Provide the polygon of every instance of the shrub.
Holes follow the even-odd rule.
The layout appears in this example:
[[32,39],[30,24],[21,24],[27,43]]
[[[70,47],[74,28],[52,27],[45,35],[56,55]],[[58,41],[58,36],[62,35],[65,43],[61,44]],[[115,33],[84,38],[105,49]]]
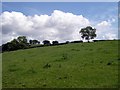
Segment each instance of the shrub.
[[48,63],[44,65],[43,68],[50,68],[52,66]]

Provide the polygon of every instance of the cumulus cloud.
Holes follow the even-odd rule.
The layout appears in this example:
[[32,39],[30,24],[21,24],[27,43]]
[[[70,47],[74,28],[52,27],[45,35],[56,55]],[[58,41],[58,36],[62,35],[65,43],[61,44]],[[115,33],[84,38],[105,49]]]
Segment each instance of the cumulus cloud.
[[4,44],[7,40],[8,41],[14,37],[17,37],[19,35],[25,35],[30,39],[40,39],[38,40],[42,41],[46,39],[53,41],[51,40],[57,40],[61,41],[70,40],[80,39],[79,33],[80,27],[82,27],[86,26],[90,24],[89,20],[84,17],[81,15],[75,15],[71,13],[66,13],[58,10],[54,10],[54,11],[50,16],[46,15],[42,15],[26,16],[23,13],[19,12],[4,12],[1,14],[2,20],[2,26],[3,42]]
[[105,36],[103,38],[111,40],[116,39],[117,35],[116,37],[116,34],[109,33],[105,34]]
[[[2,33],[3,39],[2,37],[2,42],[5,43],[8,41],[21,35],[24,35],[28,37],[28,39],[37,39],[41,41],[41,42],[46,39],[51,40],[49,41],[58,40],[59,42],[63,42],[69,40],[69,41],[74,40],[80,40],[80,35],[79,33],[80,29],[89,25],[91,25],[91,22],[86,18],[81,15],[77,15],[70,13],[66,12],[68,13],[58,10],[54,10],[51,14],[50,16],[46,15],[41,15],[27,16],[20,12],[3,12],[0,16],[1,19],[2,17]],[[100,29],[106,28],[111,26],[111,23],[106,21],[103,21],[94,26],[98,29],[98,34],[100,34],[102,35],[103,30]],[[114,36],[116,35],[112,35],[109,31],[110,34],[108,34],[106,33],[108,38],[116,37]],[[110,37],[108,37],[110,35],[112,36]],[[101,37],[102,36],[98,37],[101,38]],[[103,31],[105,32],[107,31]]]
[[106,21],[102,21],[102,22],[97,24],[98,27],[106,27],[111,26],[111,23]]
[[115,21],[115,19],[111,19],[113,20],[103,21],[102,21],[95,26],[97,30],[96,34],[97,32],[97,38],[100,39],[109,39],[107,40],[117,39],[118,38],[117,35],[118,31],[117,28],[113,27],[112,25]]

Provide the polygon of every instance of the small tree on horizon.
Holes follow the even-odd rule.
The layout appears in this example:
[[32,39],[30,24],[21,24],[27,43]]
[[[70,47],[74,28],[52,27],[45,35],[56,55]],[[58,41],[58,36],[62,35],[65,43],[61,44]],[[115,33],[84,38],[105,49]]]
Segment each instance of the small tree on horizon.
[[58,45],[60,43],[57,41],[52,41],[53,46],[54,45]]
[[50,41],[48,40],[44,40],[43,43],[45,45],[50,45]]
[[17,39],[18,42],[21,43],[27,44],[27,40],[26,36],[19,36]]
[[82,39],[84,39],[88,40],[88,43],[90,39],[94,39],[97,35],[94,33],[96,33],[96,29],[91,27],[92,26],[87,26],[86,28],[82,28],[79,33],[81,33],[81,34]]
[[29,44],[40,44],[40,41],[36,40],[29,40]]

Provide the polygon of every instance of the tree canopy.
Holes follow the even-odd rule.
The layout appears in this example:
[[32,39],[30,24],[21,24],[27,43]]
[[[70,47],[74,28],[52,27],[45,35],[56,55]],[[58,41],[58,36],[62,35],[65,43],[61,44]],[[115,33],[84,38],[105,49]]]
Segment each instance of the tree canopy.
[[52,41],[53,46],[54,45],[58,45],[60,43],[57,41]]
[[40,41],[36,40],[29,40],[29,43],[32,44],[40,44]]
[[45,40],[43,41],[44,45],[50,45],[50,41],[49,40]]
[[90,39],[94,39],[97,35],[96,34],[96,29],[91,27],[92,26],[87,26],[86,28],[82,28],[79,33],[81,33],[82,40],[83,39],[89,40],[88,41],[88,43]]
[[6,42],[8,43],[2,45],[2,51],[11,51],[20,49],[24,49],[29,47],[27,41],[26,36],[20,36],[16,39],[14,39],[10,42]]

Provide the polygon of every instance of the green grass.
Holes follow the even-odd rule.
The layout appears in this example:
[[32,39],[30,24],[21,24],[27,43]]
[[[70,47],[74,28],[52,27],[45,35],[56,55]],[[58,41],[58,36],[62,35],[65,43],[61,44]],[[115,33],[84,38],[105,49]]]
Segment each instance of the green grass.
[[2,80],[3,88],[54,88],[109,88],[107,87],[112,88],[117,87],[118,83],[118,61],[119,63],[118,54],[118,41],[100,41],[102,42],[87,43],[67,44],[68,45],[52,46],[44,47],[21,50],[9,52],[6,52],[2,54],[3,59],[2,63],[3,67],[3,75]]

